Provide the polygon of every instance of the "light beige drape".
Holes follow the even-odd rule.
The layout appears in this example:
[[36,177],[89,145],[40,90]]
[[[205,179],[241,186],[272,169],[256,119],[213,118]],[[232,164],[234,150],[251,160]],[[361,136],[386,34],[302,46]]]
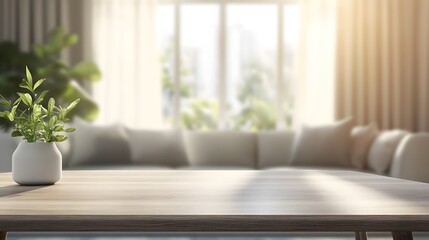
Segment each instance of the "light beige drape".
[[333,122],[335,116],[334,109],[335,83],[336,19],[336,0],[299,0],[298,4],[300,12],[299,25],[299,35],[298,48],[296,56],[296,76],[293,83],[294,87],[293,91],[295,104],[294,111],[294,124],[296,128],[302,125],[314,125]]
[[358,124],[366,124],[375,121],[381,129],[399,128],[414,131],[429,131],[429,0],[339,0],[337,4],[337,45],[336,118],[342,118],[348,116],[354,116]]
[[92,37],[91,44],[93,52],[92,56],[94,61],[98,63],[103,75],[101,81],[93,84],[93,96],[100,108],[100,114],[97,121],[102,124],[119,122],[133,128],[163,128],[162,111],[162,89],[160,77],[160,67],[156,41],[156,0],[88,0],[88,17],[92,30]]
[[33,43],[42,43],[46,41],[49,32],[56,27],[62,26],[67,33],[71,32],[76,33],[80,36],[81,40],[77,45],[64,51],[61,56],[63,60],[72,63],[82,60],[84,54],[82,45],[84,41],[83,28],[84,23],[81,15],[83,6],[85,0],[0,0],[0,41],[10,41],[18,43],[20,49],[24,51],[29,51]]

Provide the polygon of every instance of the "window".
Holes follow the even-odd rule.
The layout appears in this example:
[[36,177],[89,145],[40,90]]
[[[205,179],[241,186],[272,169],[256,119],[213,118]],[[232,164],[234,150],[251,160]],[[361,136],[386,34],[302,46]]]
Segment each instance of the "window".
[[276,128],[276,100],[275,91],[276,87],[277,21],[277,13],[275,4],[232,4],[227,6],[227,71],[226,86],[228,110],[228,128],[240,130],[269,130]]
[[292,123],[291,112],[293,99],[290,93],[291,82],[293,78],[294,58],[297,46],[298,8],[296,4],[277,0],[253,0],[249,2],[229,0],[203,0],[199,1],[179,0],[172,2],[165,0],[158,5],[158,38],[163,69],[162,79],[164,88],[164,120],[171,124],[193,130],[228,129],[250,131],[269,130],[287,127]]
[[279,91],[283,92],[279,98],[280,103],[278,117],[278,125],[292,126],[292,108],[293,98],[291,89],[295,71],[294,71],[296,59],[298,45],[299,23],[299,12],[297,6],[291,4],[287,4],[284,6],[283,23],[283,34],[284,34],[282,47],[283,57],[282,59],[283,63],[278,63],[283,65],[282,71],[282,79],[280,80]]
[[180,74],[181,92],[182,92],[180,100],[181,102],[180,117],[181,124],[188,129],[197,129],[201,130],[212,129],[216,129],[218,125],[218,99],[217,95],[218,83],[218,58],[219,6],[212,4],[183,4],[180,11],[181,31],[180,49],[181,57]]
[[157,32],[158,46],[160,49],[161,73],[161,77],[163,92],[162,96],[163,100],[163,105],[162,103],[163,111],[164,121],[168,123],[174,119],[175,110],[174,106],[175,90],[175,82],[174,71],[175,61],[174,57],[175,51],[174,52],[175,46],[174,13],[174,7],[171,5],[160,5],[157,9]]

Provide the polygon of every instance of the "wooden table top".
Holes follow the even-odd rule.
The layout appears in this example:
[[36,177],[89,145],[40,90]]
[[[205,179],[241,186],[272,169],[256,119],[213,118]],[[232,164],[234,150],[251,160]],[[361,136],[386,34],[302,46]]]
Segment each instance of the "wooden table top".
[[236,171],[176,171],[142,171],[134,170],[126,171],[64,171],[62,180],[55,185],[49,186],[18,186],[11,179],[11,173],[0,173],[0,230],[9,231],[208,231],[380,231],[429,231],[429,184],[421,183],[350,171],[330,170]]

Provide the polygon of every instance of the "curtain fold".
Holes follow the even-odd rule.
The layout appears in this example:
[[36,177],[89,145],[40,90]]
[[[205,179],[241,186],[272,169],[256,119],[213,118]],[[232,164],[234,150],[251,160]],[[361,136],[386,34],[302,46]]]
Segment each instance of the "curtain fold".
[[429,92],[429,30],[427,26],[429,19],[429,1],[425,0],[343,0],[337,2],[337,35],[336,118],[342,118],[348,116],[354,116],[358,124],[367,124],[374,121],[382,129],[400,128],[412,131],[429,131],[429,125]]
[[[46,41],[50,31],[57,27],[63,27],[66,32],[71,32],[76,33],[83,39],[83,23],[80,19],[84,0],[0,0],[0,41],[11,41],[17,43],[20,49],[24,51],[29,51],[34,43],[42,43]],[[61,57],[66,62],[73,64],[83,59],[83,49],[82,51],[83,40],[77,45],[63,51]]]
[[332,122],[335,116],[334,112],[335,90],[335,80],[336,24],[336,0],[302,0],[298,2],[300,11],[299,36],[298,46],[296,76],[293,84],[294,88],[293,92],[295,101],[294,112],[294,125],[297,127],[304,124],[307,125],[319,124]]
[[0,40],[3,41],[7,40],[10,41],[17,42],[22,50],[29,50],[32,43],[40,43],[45,40],[47,33],[54,27],[64,24],[67,20],[61,16],[61,12],[57,11],[60,6],[65,3],[64,1],[50,0],[2,0],[0,3],[0,17],[2,25],[0,29]]
[[92,46],[92,59],[99,64],[103,75],[101,80],[93,85],[93,95],[100,107],[100,114],[97,121],[101,123],[108,123],[119,122],[132,127],[141,128],[157,128],[162,127],[162,114],[161,99],[162,89],[160,75],[159,56],[157,52],[156,39],[156,0],[93,0],[87,2],[87,19],[92,23],[90,26],[92,34],[90,46]]

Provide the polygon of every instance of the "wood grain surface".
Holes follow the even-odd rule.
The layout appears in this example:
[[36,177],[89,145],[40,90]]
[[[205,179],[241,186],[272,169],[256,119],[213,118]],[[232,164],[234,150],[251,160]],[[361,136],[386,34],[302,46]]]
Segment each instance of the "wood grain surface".
[[10,173],[0,174],[0,230],[5,231],[200,231],[247,231],[362,231],[429,231],[429,185],[421,183],[350,171],[320,170],[250,171],[241,170],[237,171],[121,171],[64,171],[62,180],[54,186],[19,186],[12,182]]
[[413,237],[412,232],[392,232],[392,234],[393,240],[413,240]]

